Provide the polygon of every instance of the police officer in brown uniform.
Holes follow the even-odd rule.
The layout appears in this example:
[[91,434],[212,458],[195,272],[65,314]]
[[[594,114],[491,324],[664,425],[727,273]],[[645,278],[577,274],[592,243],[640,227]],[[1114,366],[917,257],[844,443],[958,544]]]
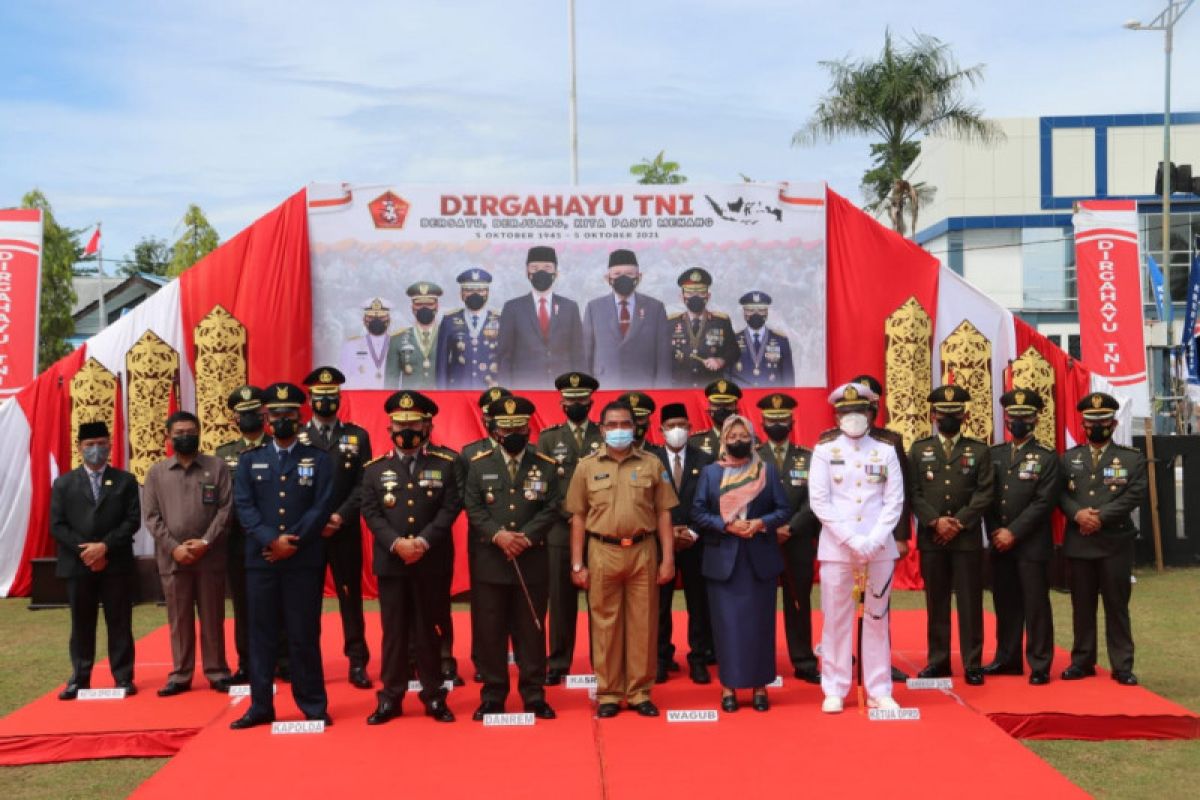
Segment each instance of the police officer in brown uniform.
[[[572,574],[577,586],[588,589],[593,659],[597,681],[597,717],[606,718],[617,715],[622,699],[641,716],[658,716],[658,710],[649,698],[655,675],[658,587],[674,578],[673,538],[670,511],[677,503],[676,495],[657,455],[634,446],[634,416],[627,405],[612,401],[602,411],[600,422],[605,434],[605,449],[580,461],[572,479],[564,507],[573,514],[571,533]],[[586,567],[584,560],[585,541],[588,549]]]
[[1139,451],[1112,443],[1119,403],[1113,396],[1096,391],[1078,403],[1088,442],[1065,452],[1060,460],[1066,484],[1059,503],[1067,519],[1063,551],[1068,560],[1074,635],[1070,664],[1061,675],[1064,681],[1094,676],[1097,657],[1097,599],[1102,599],[1105,613],[1107,650],[1114,680],[1123,685],[1136,685],[1138,681],[1133,672],[1134,650],[1128,605],[1130,597],[1136,531],[1131,514],[1144,502],[1148,486],[1144,457]]
[[742,389],[732,381],[724,379],[718,379],[707,385],[704,390],[708,405],[707,413],[712,423],[712,428],[691,435],[689,442],[713,458],[717,458],[720,449],[719,436],[722,425],[729,416],[737,411],[738,402],[742,396]]
[[392,394],[385,403],[394,448],[367,465],[362,482],[362,514],[375,540],[373,568],[377,576],[382,627],[381,688],[376,709],[367,719],[369,725],[379,725],[399,715],[409,676],[408,661],[409,639],[415,640],[415,655],[425,713],[440,722],[454,722],[454,716],[446,704],[439,661],[438,608],[446,589],[446,572],[452,568],[445,555],[450,554],[451,527],[462,507],[456,465],[458,455],[451,449],[429,444],[432,421],[438,409],[434,402],[423,394],[406,389]]
[[1053,548],[1051,514],[1058,502],[1060,491],[1058,454],[1039,444],[1033,434],[1044,402],[1038,393],[1018,387],[1004,394],[1000,399],[1011,441],[990,448],[995,470],[995,497],[986,517],[991,546],[992,587],[996,618],[996,652],[993,661],[982,668],[986,675],[1022,675],[1022,639],[1025,635],[1025,655],[1031,670],[1029,682],[1034,685],[1048,684],[1054,645],[1052,611],[1049,596],[1049,569]]
[[918,675],[923,678],[950,676],[950,602],[952,591],[957,600],[959,638],[966,683],[979,686],[984,680],[981,664],[983,640],[982,577],[982,517],[992,503],[994,472],[987,444],[960,434],[970,394],[961,386],[949,385],[936,388],[928,397],[937,434],[915,442],[909,453],[909,482],[913,487],[913,507],[918,523],[921,574],[925,584],[927,612],[928,662]]

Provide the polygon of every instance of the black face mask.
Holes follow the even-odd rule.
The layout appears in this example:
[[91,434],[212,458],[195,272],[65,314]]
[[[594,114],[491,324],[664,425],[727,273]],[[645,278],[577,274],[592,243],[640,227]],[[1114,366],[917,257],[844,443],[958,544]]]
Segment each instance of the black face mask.
[[237,420],[238,430],[245,434],[255,434],[262,431],[265,425],[263,417],[257,411],[241,412]]
[[387,332],[389,324],[389,320],[383,319],[372,319],[366,322],[366,328],[369,333],[373,335],[382,335]]
[[285,417],[271,421],[274,438],[285,440],[289,440],[295,436],[297,431],[297,420]]
[[764,424],[764,430],[767,436],[772,442],[781,443],[787,441],[790,436],[792,429],[792,425],[784,423]]
[[416,448],[422,443],[424,436],[422,431],[411,429],[404,429],[392,433],[392,440],[400,449],[407,450],[411,450]]
[[524,433],[512,432],[501,437],[500,442],[503,449],[510,455],[514,456],[523,452],[528,444],[529,438],[528,433]]
[[704,311],[707,302],[705,298],[697,296],[691,296],[686,299],[685,304],[688,310],[694,314],[698,314]]
[[417,322],[423,325],[427,325],[433,322],[436,316],[436,312],[433,308],[423,307],[416,310],[414,316]]
[[760,330],[765,326],[767,318],[765,314],[751,314],[746,317],[747,325],[753,330]]
[[1016,440],[1022,440],[1030,434],[1034,428],[1033,424],[1030,420],[1014,418],[1009,421],[1007,426],[1009,431]]
[[543,292],[551,288],[556,278],[556,273],[541,270],[531,272],[529,279],[534,289],[540,292]]
[[648,433],[649,427],[649,423],[636,423],[634,429],[635,441],[639,443],[644,441]]
[[1091,426],[1086,429],[1088,441],[1094,444],[1100,445],[1106,443],[1111,437],[1112,433],[1112,429],[1106,426]]
[[747,458],[751,452],[752,443],[747,440],[740,440],[728,443],[725,448],[728,455],[733,458],[738,459]]
[[633,293],[637,285],[637,280],[632,276],[622,275],[612,280],[611,284],[615,292],[620,296],[627,297]]
[[937,419],[937,427],[939,432],[946,437],[952,437],[958,434],[961,429],[963,422],[962,418],[951,416],[944,416]]
[[335,416],[340,406],[340,400],[324,399],[312,401],[312,408],[315,414],[322,417],[330,417]]
[[565,405],[564,410],[566,415],[569,420],[574,423],[579,424],[587,420],[593,404],[589,403]]
[[483,308],[487,301],[487,297],[479,293],[470,293],[464,296],[464,303],[467,308],[472,311],[477,311]]
[[198,452],[200,439],[198,434],[186,434],[172,437],[172,445],[175,453],[186,456],[194,455]]
[[709,409],[709,415],[715,426],[715,427],[720,428],[726,420],[733,414],[733,410],[728,408]]

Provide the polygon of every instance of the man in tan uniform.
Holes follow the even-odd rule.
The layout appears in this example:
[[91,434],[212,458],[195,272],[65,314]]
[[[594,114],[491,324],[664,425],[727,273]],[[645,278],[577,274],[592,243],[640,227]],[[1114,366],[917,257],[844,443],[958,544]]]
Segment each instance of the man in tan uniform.
[[[649,698],[655,674],[658,591],[656,587],[674,579],[673,532],[669,510],[679,502],[657,455],[633,446],[635,421],[629,405],[614,401],[606,406],[600,417],[606,448],[579,461],[566,497],[565,509],[572,514],[571,533],[572,578],[576,585],[588,591],[593,661],[597,679],[598,718],[614,717],[622,699],[641,716],[658,716],[658,710]],[[585,536],[588,544],[588,563],[584,565]]]

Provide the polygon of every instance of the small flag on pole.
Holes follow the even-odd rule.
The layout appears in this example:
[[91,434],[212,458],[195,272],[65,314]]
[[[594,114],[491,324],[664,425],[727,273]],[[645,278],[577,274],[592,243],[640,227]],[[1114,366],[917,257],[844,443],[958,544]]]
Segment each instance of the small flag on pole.
[[84,251],[85,256],[97,254],[100,248],[101,230],[100,225],[98,224]]
[[1173,308],[1165,303],[1164,290],[1164,277],[1160,267],[1152,256],[1147,254],[1147,264],[1159,320],[1171,324],[1173,313]]

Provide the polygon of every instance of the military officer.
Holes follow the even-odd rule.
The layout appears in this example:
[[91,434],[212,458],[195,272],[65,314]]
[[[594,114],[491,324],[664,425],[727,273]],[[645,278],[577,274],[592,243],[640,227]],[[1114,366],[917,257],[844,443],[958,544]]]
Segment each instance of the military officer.
[[715,459],[720,451],[719,435],[722,425],[729,416],[737,411],[738,402],[742,396],[742,390],[735,382],[724,379],[718,379],[707,385],[704,390],[708,405],[707,413],[712,423],[712,427],[691,436],[689,442]]
[[820,524],[810,506],[808,484],[812,458],[812,451],[791,442],[794,410],[798,402],[791,396],[777,392],[763,396],[757,405],[761,412],[763,429],[767,439],[759,448],[759,457],[774,464],[792,512],[789,522],[775,531],[786,567],[782,582],[784,598],[784,625],[789,655],[796,678],[815,684],[821,681],[812,642],[811,597],[816,547]]
[[410,285],[405,292],[409,298],[415,323],[412,327],[404,328],[390,338],[390,343],[385,376],[385,387],[390,388],[437,389],[438,360],[437,339],[438,330],[436,324],[440,298],[443,293],[441,287],[431,282],[424,281]]
[[633,446],[638,449],[642,449],[649,431],[652,415],[656,408],[656,403],[649,395],[638,391],[630,391],[619,396],[617,400],[629,406],[633,412],[634,422],[634,441]]
[[[569,483],[579,460],[599,450],[603,444],[603,437],[598,426],[588,418],[593,406],[592,393],[600,387],[597,380],[583,372],[569,372],[558,376],[555,381],[567,421],[541,430],[537,444],[537,451],[552,458],[556,461],[555,473],[564,491]],[[549,577],[549,649],[547,663],[546,685],[557,685],[570,670],[575,648],[578,613],[578,590],[571,579],[570,566],[569,515],[563,512],[547,536],[547,550]]]
[[1068,560],[1074,635],[1070,664],[1061,675],[1065,681],[1094,676],[1097,657],[1097,598],[1103,599],[1107,647],[1113,679],[1123,685],[1136,685],[1138,681],[1133,671],[1134,649],[1128,605],[1131,592],[1131,578],[1136,530],[1131,514],[1144,502],[1148,486],[1144,457],[1139,451],[1112,443],[1119,403],[1113,396],[1098,391],[1083,398],[1078,405],[1088,442],[1062,454],[1061,465],[1066,484],[1059,503],[1067,519],[1063,551]]
[[455,451],[428,443],[437,405],[423,394],[407,389],[392,394],[385,403],[394,448],[367,465],[362,480],[362,514],[374,539],[373,568],[378,580],[382,629],[381,686],[375,711],[366,719],[369,725],[380,725],[401,714],[401,703],[408,684],[409,640],[413,640],[424,713],[440,722],[454,722],[454,715],[445,703],[446,694],[439,664],[439,604],[446,589],[446,575],[452,568],[451,528],[461,508]]
[[770,386],[790,387],[795,385],[794,368],[789,340],[786,335],[766,327],[772,298],[767,292],[752,291],[743,295],[739,300],[747,327],[738,332],[736,339],[740,354],[729,375],[743,385],[751,387]]
[[472,620],[479,627],[474,636],[476,656],[483,679],[480,704],[472,717],[480,722],[487,714],[503,713],[509,686],[506,644],[511,640],[519,675],[518,689],[525,711],[543,720],[557,717],[545,699],[546,643],[544,632],[549,572],[546,545],[549,532],[561,522],[561,483],[556,459],[538,451],[529,442],[529,421],[536,408],[531,401],[516,396],[500,399],[488,408],[499,434],[499,446],[476,454],[470,462],[463,501],[469,522],[468,553],[471,581]]
[[994,472],[987,444],[960,434],[970,396],[962,386],[949,385],[936,388],[928,397],[937,434],[914,442],[909,454],[909,481],[913,488],[913,508],[917,519],[921,574],[925,585],[927,612],[928,664],[919,674],[922,679],[950,676],[950,601],[952,591],[957,600],[959,638],[966,683],[979,686],[985,681],[981,665],[983,637],[982,578],[982,517],[992,504]]
[[457,278],[464,307],[443,317],[438,329],[436,350],[437,356],[437,386],[446,389],[465,389],[484,388],[496,385],[498,365],[497,349],[500,326],[500,314],[487,308],[492,275],[482,268],[471,268],[460,273]]
[[301,442],[321,449],[329,455],[333,466],[334,487],[332,512],[322,531],[326,544],[327,561],[332,574],[338,601],[343,633],[343,650],[349,661],[349,682],[359,689],[370,689],[372,685],[366,669],[370,654],[365,639],[362,592],[362,533],[359,516],[361,479],[364,465],[372,459],[369,434],[360,426],[339,419],[340,389],[347,377],[334,367],[322,366],[314,369],[303,381],[309,387],[312,418],[297,436]]
[[709,310],[708,305],[711,299],[712,276],[707,270],[697,267],[683,272],[677,279],[686,311],[669,315],[668,322],[671,338],[672,384],[677,387],[701,388],[715,379],[727,377],[738,360],[739,352],[729,315]]
[[1053,548],[1051,516],[1060,496],[1058,455],[1037,442],[1034,433],[1044,402],[1038,393],[1018,387],[1003,394],[1000,400],[1011,441],[990,448],[995,471],[995,497],[985,517],[991,544],[992,587],[996,618],[996,652],[993,661],[982,668],[985,675],[1022,675],[1022,635],[1031,672],[1029,682],[1034,685],[1048,684],[1054,646],[1052,614],[1049,596],[1049,567]]
[[[236,508],[229,518],[227,571],[229,592],[233,610],[235,641],[238,663],[237,669],[230,678],[230,684],[246,684],[249,680],[249,621],[246,601],[245,530],[238,518]],[[270,437],[265,432],[264,394],[257,386],[244,385],[234,390],[227,399],[227,408],[236,415],[236,424],[242,436],[221,445],[214,451],[217,457],[223,459],[233,475],[236,475],[240,455],[269,441]]]
[[365,331],[364,335],[350,338],[342,347],[339,363],[347,376],[346,389],[385,389],[385,372],[390,345],[389,335],[391,306],[382,297],[373,297],[364,304],[362,321]]
[[273,440],[241,455],[233,488],[237,514],[246,532],[245,554],[250,631],[251,708],[230,726],[240,730],[274,721],[273,676],[281,624],[287,634],[293,698],[306,719],[330,722],[320,647],[320,620],[326,559],[321,534],[332,508],[333,470],[326,452],[298,441],[299,411],[306,397],[299,386],[279,382],[265,389],[266,404]]

